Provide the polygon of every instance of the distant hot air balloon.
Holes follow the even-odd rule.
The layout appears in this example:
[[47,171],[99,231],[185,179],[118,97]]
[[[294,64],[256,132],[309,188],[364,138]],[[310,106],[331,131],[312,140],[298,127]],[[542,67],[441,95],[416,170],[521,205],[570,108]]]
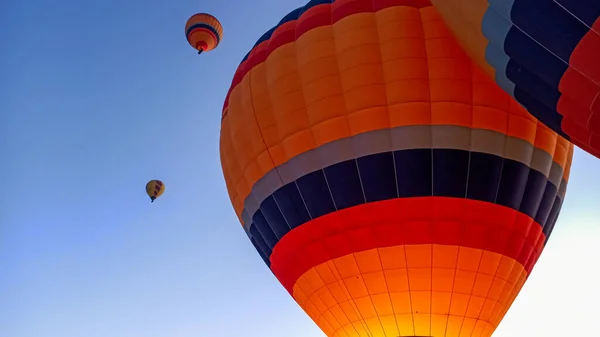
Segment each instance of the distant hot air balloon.
[[600,61],[600,2],[593,0],[574,1],[570,0],[536,1],[524,0],[431,0],[452,30],[460,43],[476,63],[507,92],[543,123],[594,156],[600,157]]
[[165,190],[165,186],[163,182],[159,180],[152,180],[147,183],[146,187],[146,191],[152,202],[163,194]]
[[330,337],[465,336],[491,337],[528,277],[555,225],[565,195],[574,145],[536,120],[486,76],[465,54],[430,3],[424,0],[314,0],[286,15],[279,24],[261,37],[237,69],[223,109],[220,139],[221,163],[231,202],[252,244],[275,276],[317,325]]
[[216,48],[222,39],[223,31],[221,23],[212,15],[204,13],[199,13],[190,17],[186,23],[185,31],[187,40],[194,49],[198,50],[198,55],[205,51],[210,51]]

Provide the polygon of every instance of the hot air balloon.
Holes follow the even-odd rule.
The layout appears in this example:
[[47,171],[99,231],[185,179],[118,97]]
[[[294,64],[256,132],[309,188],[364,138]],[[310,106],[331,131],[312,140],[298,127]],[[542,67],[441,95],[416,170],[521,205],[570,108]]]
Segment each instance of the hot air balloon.
[[163,182],[159,180],[150,180],[146,185],[146,191],[151,200],[152,204],[153,203],[155,199],[159,197],[163,194],[165,190],[165,186]]
[[600,61],[600,4],[596,1],[580,1],[558,0],[551,1],[499,0],[431,0],[471,58],[501,87],[548,127],[596,157],[600,157]]
[[185,32],[187,41],[194,49],[198,50],[198,54],[215,49],[221,41],[223,34],[223,29],[221,23],[212,15],[205,13],[199,13],[191,16],[186,23]]
[[465,54],[428,0],[314,0],[288,14],[257,41],[237,69],[223,107],[220,138],[220,155],[223,173],[232,205],[251,243],[280,283],[328,337],[466,336],[491,336],[527,279],[554,228],[566,191],[574,145],[536,120],[486,76]]

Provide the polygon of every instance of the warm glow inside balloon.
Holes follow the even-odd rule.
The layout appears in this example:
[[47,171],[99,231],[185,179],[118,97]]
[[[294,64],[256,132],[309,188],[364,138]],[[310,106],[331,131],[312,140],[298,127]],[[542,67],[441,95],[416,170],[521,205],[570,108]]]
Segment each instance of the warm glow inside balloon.
[[186,23],[185,30],[187,40],[190,45],[200,53],[210,51],[216,48],[222,39],[223,33],[223,28],[220,22],[212,15],[204,13],[199,13],[190,17]]
[[146,188],[146,192],[150,198],[152,202],[163,194],[165,190],[165,186],[163,182],[159,180],[152,180],[147,183]]
[[536,120],[471,62],[428,1],[406,0],[320,0],[291,12],[275,27],[261,37],[237,69],[223,110],[220,145],[222,167],[231,201],[249,239],[279,281],[316,324],[330,337],[465,336],[489,337],[501,321],[531,272],[555,225],[565,196],[574,146]]
[[452,30],[461,44],[475,61],[506,91],[530,112],[546,125],[596,157],[600,157],[600,3],[596,0],[548,0],[542,1],[516,0],[431,0]]

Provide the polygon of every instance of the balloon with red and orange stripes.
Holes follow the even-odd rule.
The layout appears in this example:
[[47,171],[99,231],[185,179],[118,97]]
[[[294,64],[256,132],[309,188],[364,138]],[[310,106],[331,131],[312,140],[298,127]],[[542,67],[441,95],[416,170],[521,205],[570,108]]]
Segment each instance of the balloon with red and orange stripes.
[[585,151],[600,159],[600,2],[593,0],[556,0],[540,1],[518,0],[432,0],[433,4],[472,59],[498,84],[544,124],[565,137]]
[[216,48],[222,39],[223,33],[223,27],[217,18],[210,14],[204,13],[198,13],[193,15],[187,20],[185,28],[186,38],[188,42],[193,48],[197,50],[199,54],[210,51]]
[[315,0],[291,12],[259,39],[237,69],[222,111],[220,142],[221,164],[231,201],[244,230],[260,256],[292,297],[329,337],[464,336],[490,337],[524,284],[552,232],[565,196],[573,152],[571,143],[536,120],[486,76],[465,54],[428,0]]

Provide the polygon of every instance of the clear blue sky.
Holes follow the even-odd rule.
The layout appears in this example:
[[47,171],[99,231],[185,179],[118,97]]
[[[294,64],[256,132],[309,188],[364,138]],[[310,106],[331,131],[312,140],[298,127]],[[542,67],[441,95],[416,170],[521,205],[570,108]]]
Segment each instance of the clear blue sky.
[[[272,276],[245,236],[230,205],[219,164],[218,137],[222,103],[237,64],[260,35],[305,0],[149,1],[2,0],[0,7],[0,174],[3,180],[0,198],[0,337],[187,337],[206,336],[229,337],[318,337],[323,336]],[[600,211],[600,161],[578,150],[565,206],[549,245],[525,290],[499,329],[497,336],[514,337],[528,326],[535,336],[560,331],[575,333],[577,327],[589,335],[600,335],[593,318],[600,315],[597,307],[573,307],[600,297],[592,284],[600,284],[600,272],[577,267],[600,257],[596,243],[600,238],[598,222]],[[225,26],[224,40],[216,51],[198,56],[186,43],[183,30],[186,19],[198,10],[215,14]],[[152,205],[143,191],[145,183],[156,177],[166,182],[166,194]],[[568,313],[569,320],[559,320]],[[543,327],[551,321],[557,325]]]

